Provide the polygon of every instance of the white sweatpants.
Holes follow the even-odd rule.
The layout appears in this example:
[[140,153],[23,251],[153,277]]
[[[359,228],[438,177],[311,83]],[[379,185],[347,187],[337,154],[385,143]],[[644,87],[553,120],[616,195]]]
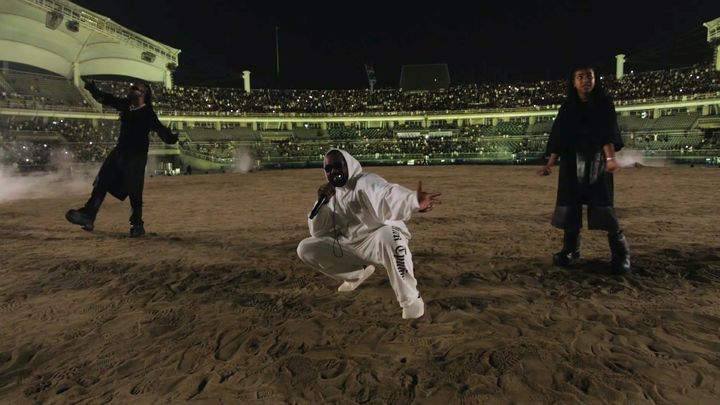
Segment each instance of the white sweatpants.
[[[362,239],[351,243],[342,242],[342,254],[341,258],[339,248],[332,237],[307,238],[300,242],[297,249],[298,255],[302,261],[338,281],[353,281],[357,279],[363,266],[370,264],[383,266],[387,271],[390,282],[400,306],[404,308],[415,302],[419,297],[416,280],[414,276],[412,256],[408,246],[408,241],[400,229],[390,226],[383,226]],[[335,243],[335,252],[333,252],[333,243]]]

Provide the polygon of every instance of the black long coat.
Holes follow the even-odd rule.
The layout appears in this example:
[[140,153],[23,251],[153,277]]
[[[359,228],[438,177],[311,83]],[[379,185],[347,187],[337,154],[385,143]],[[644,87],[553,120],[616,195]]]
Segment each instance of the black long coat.
[[112,195],[120,200],[124,200],[129,194],[142,195],[144,184],[144,176],[149,146],[149,132],[154,131],[165,143],[172,144],[177,141],[177,137],[158,120],[157,116],[149,104],[137,109],[131,109],[131,104],[129,98],[120,98],[95,88],[90,90],[94,98],[103,104],[117,109],[120,113],[120,133],[116,147],[109,153],[100,170],[94,184],[105,189]]
[[[613,207],[613,174],[605,172],[605,161],[603,153],[603,146],[612,143],[618,152],[624,146],[619,129],[615,110],[612,101],[605,96],[596,100],[587,102],[569,101],[562,105],[554,122],[547,145],[546,154],[556,153],[560,158],[560,166],[556,205],[560,207],[575,207],[584,204],[597,207]],[[590,162],[595,161],[598,171],[598,177],[591,185],[589,181],[581,182],[583,175],[578,173],[578,160]]]

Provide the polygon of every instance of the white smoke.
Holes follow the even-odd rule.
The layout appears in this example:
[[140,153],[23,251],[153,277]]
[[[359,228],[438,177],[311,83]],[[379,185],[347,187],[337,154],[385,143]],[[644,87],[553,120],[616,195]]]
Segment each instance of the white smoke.
[[10,166],[0,166],[0,204],[23,199],[34,199],[58,197],[73,194],[90,193],[94,177],[100,165],[76,164],[71,161],[71,155],[63,150],[59,150],[54,154],[51,165],[58,169],[52,172],[19,173],[16,165]]
[[233,173],[246,173],[254,168],[254,160],[252,150],[248,148],[242,146],[235,150],[234,154]]
[[647,156],[642,152],[637,150],[626,148],[624,148],[617,153],[615,158],[617,163],[623,168],[643,166],[658,167],[667,167],[672,165],[672,163],[668,158],[664,157]]

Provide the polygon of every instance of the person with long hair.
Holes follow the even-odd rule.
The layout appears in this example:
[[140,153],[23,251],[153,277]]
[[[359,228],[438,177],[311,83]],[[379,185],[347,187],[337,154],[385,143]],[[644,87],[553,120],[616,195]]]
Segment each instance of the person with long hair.
[[86,82],[85,87],[101,104],[113,107],[120,112],[120,132],[117,145],[107,156],[94,182],[91,196],[82,208],[69,210],[66,214],[66,219],[70,222],[81,226],[83,230],[92,231],[97,213],[105,197],[108,192],[123,202],[129,196],[131,209],[129,237],[138,237],[145,234],[144,224],[142,216],[142,197],[144,185],[144,178],[149,146],[149,132],[154,131],[167,144],[177,143],[178,136],[160,122],[152,106],[152,91],[148,84],[141,82],[131,84],[128,90],[127,97],[121,98],[99,90],[94,81]]
[[582,206],[587,205],[588,229],[606,230],[611,254],[611,270],[617,274],[630,271],[630,255],[627,241],[619,224],[614,208],[614,191],[613,174],[620,169],[615,159],[615,152],[620,151],[624,146],[620,133],[613,101],[606,94],[592,66],[582,65],[573,70],[568,82],[567,99],[561,107],[556,117],[547,143],[546,154],[549,158],[545,166],[537,172],[542,176],[550,175],[553,167],[559,158],[560,165],[556,204],[551,223],[564,231],[562,250],[553,255],[553,264],[565,267],[573,264],[580,258],[580,231],[582,227]]

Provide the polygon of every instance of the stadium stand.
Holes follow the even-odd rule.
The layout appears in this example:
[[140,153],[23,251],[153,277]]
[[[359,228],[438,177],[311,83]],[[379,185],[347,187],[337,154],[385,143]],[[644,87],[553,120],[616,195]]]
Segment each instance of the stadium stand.
[[[387,164],[492,162],[507,163],[535,161],[543,155],[546,140],[554,122],[551,116],[485,120],[481,123],[448,119],[425,120],[423,114],[429,111],[444,113],[471,111],[539,111],[557,108],[565,97],[565,81],[559,80],[520,84],[495,84],[459,85],[445,90],[408,92],[398,89],[358,90],[254,90],[248,94],[243,89],[176,86],[170,89],[155,85],[155,108],[160,116],[219,117],[217,122],[207,120],[181,128],[181,144],[177,147],[165,147],[156,136],[151,135],[151,149],[230,166],[239,151],[250,153],[257,165],[269,167],[318,164],[324,151],[331,147],[345,148],[368,162]],[[648,153],[668,151],[683,157],[717,153],[717,136],[708,136],[699,125],[705,115],[696,110],[668,109],[653,111],[652,103],[720,96],[720,74],[705,64],[682,69],[632,73],[619,80],[607,76],[603,81],[618,107],[648,103],[647,110],[618,115],[618,123],[629,146]],[[116,142],[118,121],[107,119],[20,118],[11,116],[0,120],[2,139],[2,161],[8,165],[45,167],[57,156],[88,162],[100,162]],[[0,76],[0,103],[3,107],[29,110],[92,111],[82,92],[65,79],[47,74],[6,70]],[[378,114],[385,117],[403,116],[392,125],[385,123],[370,126],[351,120],[340,122],[286,125],[275,120],[256,124],[232,122],[230,117],[261,117],[265,114],[282,117],[304,114],[326,117]],[[122,96],[132,79],[111,80],[97,80],[101,88]],[[21,131],[56,134],[57,142],[28,138]]]

